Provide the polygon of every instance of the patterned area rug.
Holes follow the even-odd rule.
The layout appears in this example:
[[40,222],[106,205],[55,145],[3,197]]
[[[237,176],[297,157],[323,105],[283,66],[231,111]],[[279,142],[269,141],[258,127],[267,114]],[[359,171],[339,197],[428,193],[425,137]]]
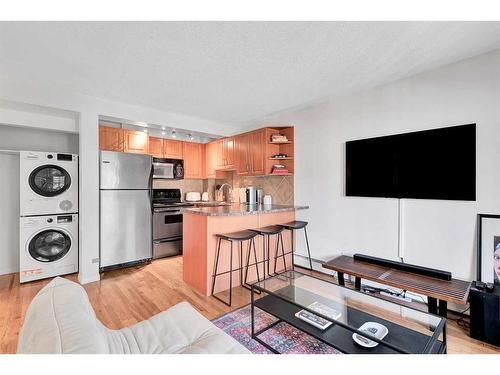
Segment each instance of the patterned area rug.
[[[281,322],[259,336],[260,339],[282,354],[341,354],[338,351],[286,323]],[[256,341],[251,338],[251,307],[248,305],[217,318],[212,321],[215,325],[231,336],[243,345],[254,354],[272,354],[272,352]],[[272,316],[257,308],[255,308],[255,315],[256,331],[273,323],[277,319]]]

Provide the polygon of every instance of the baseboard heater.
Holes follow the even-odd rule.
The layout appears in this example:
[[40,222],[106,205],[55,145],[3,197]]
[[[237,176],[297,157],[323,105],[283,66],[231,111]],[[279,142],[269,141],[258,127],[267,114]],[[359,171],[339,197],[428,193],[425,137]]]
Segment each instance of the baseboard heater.
[[439,279],[449,281],[453,278],[451,272],[435,269],[414,265],[370,256],[361,254],[354,254],[353,256],[354,260],[365,262],[399,270],[409,272]]

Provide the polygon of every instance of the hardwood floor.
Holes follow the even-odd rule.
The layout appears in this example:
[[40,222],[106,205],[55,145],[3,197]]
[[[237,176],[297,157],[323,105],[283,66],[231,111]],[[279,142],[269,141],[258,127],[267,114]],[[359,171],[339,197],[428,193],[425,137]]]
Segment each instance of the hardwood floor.
[[[233,306],[229,307],[213,298],[201,295],[182,281],[182,257],[174,257],[155,261],[147,265],[112,271],[103,274],[100,281],[84,285],[97,316],[105,325],[112,329],[117,329],[134,324],[185,300],[190,303],[207,318],[211,319],[249,303],[250,297],[246,289],[238,287],[233,290]],[[32,299],[41,288],[48,283],[48,279],[19,285],[18,274],[0,275],[0,353],[15,353],[19,331],[27,308]],[[448,339],[449,353],[500,353],[499,349],[470,338],[467,331],[457,325],[452,315],[448,327]],[[71,275],[66,278],[76,281],[76,275]],[[315,273],[321,277],[328,277]]]

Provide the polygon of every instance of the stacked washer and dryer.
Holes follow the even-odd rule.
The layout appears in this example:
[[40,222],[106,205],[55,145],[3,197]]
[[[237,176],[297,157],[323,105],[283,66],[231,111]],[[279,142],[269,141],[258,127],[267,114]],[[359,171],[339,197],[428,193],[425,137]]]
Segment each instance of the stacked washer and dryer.
[[20,283],[77,272],[78,268],[78,155],[62,153],[20,151]]

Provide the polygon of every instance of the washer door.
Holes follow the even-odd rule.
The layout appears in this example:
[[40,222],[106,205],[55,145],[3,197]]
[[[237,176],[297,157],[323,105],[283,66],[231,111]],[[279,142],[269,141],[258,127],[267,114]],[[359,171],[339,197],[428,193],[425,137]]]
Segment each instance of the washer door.
[[56,261],[64,257],[69,251],[71,247],[71,238],[63,231],[55,229],[48,229],[50,230],[45,230],[38,233],[31,239],[28,248],[29,253],[32,258],[40,262],[47,263]]
[[68,172],[62,167],[54,165],[45,165],[39,167],[32,171],[29,177],[29,185],[34,192],[45,197],[54,197],[66,191],[71,186],[71,178]]

